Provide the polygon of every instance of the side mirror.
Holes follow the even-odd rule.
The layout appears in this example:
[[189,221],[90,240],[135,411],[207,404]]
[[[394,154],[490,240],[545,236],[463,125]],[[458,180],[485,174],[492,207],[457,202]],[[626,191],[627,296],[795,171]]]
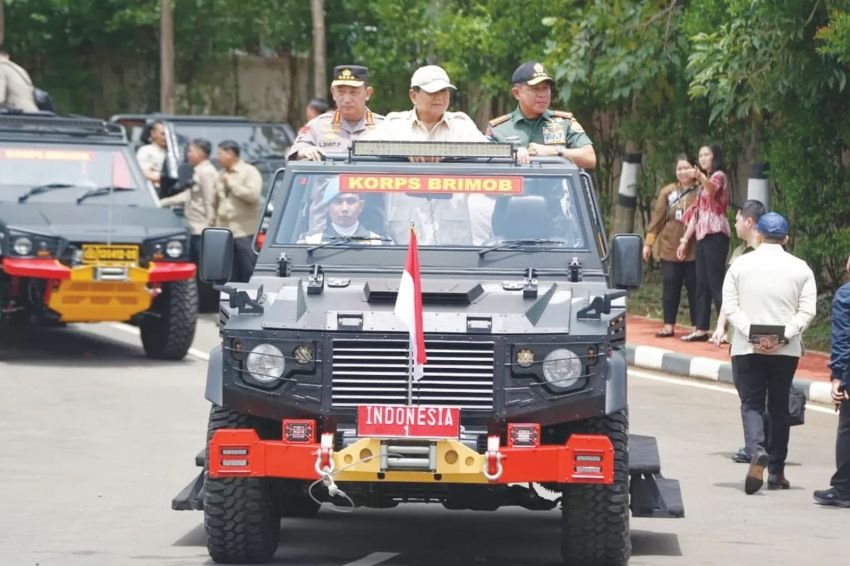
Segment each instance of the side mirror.
[[207,228],[202,231],[199,267],[199,276],[202,281],[213,284],[224,284],[229,280],[232,272],[233,250],[233,236],[230,230],[219,228]]
[[617,234],[612,238],[610,277],[613,288],[621,289],[638,289],[642,283],[643,267],[641,258],[642,240],[638,234]]

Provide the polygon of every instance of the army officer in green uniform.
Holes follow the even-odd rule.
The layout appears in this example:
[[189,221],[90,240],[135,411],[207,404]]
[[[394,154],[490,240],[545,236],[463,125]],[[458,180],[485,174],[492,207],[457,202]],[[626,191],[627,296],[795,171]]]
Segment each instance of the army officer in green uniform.
[[530,156],[561,156],[571,160],[578,166],[585,169],[593,169],[596,165],[596,157],[591,140],[571,113],[549,109],[554,81],[541,64],[537,62],[528,62],[519,66],[514,72],[512,78],[512,93],[518,102],[517,108],[512,112],[490,121],[487,134],[490,139],[497,142],[511,142],[519,145],[518,160],[522,163],[527,163]]

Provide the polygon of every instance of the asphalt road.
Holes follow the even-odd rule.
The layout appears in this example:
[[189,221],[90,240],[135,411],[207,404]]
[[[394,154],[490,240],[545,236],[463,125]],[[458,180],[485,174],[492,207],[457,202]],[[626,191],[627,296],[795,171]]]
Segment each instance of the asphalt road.
[[[0,565],[210,565],[200,512],[172,512],[169,501],[196,473],[193,458],[203,444],[208,406],[203,397],[205,365],[201,357],[217,340],[212,317],[202,320],[193,355],[178,363],[147,361],[131,328],[112,325],[78,326],[21,333],[0,332]],[[687,517],[679,520],[632,520],[633,565],[764,564],[850,564],[846,535],[850,526],[850,511],[817,507],[811,500],[811,490],[825,487],[833,468],[835,415],[808,410],[806,425],[793,428],[788,474],[792,490],[743,495],[744,466],[731,463],[727,455],[742,442],[736,398],[726,387],[701,386],[635,370],[631,380],[632,432],[658,436],[664,475],[681,480]],[[559,563],[559,513],[506,509],[495,512],[449,512],[438,506],[419,505],[381,511],[359,510],[349,515],[324,511],[314,520],[284,520],[275,564],[333,566],[464,565],[553,566]]]

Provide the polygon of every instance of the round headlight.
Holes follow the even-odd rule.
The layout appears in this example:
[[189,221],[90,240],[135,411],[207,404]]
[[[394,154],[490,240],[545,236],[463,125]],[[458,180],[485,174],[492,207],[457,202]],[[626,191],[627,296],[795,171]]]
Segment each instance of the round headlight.
[[270,383],[281,377],[285,368],[285,362],[283,354],[278,348],[270,344],[260,344],[252,349],[249,353],[246,359],[246,368],[252,378],[262,383]]
[[30,255],[32,251],[32,241],[28,237],[23,236],[15,238],[13,245],[14,252],[18,255]]
[[582,364],[578,356],[570,350],[566,349],[556,349],[549,353],[545,358],[542,366],[544,378],[554,387],[560,389],[565,389],[573,386],[578,380],[582,373]]
[[184,251],[184,245],[182,241],[176,240],[172,240],[167,242],[166,247],[166,255],[170,258],[174,259],[178,258],[182,256]]

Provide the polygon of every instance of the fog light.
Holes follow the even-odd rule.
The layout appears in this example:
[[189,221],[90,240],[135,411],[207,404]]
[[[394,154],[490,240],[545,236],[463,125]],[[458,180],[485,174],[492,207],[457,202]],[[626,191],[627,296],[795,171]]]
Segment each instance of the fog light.
[[314,443],[316,440],[316,425],[314,420],[291,420],[287,419],[283,421],[283,441],[289,443]]
[[528,447],[532,448],[539,446],[540,434],[540,425],[536,423],[508,423],[508,445],[515,448]]

